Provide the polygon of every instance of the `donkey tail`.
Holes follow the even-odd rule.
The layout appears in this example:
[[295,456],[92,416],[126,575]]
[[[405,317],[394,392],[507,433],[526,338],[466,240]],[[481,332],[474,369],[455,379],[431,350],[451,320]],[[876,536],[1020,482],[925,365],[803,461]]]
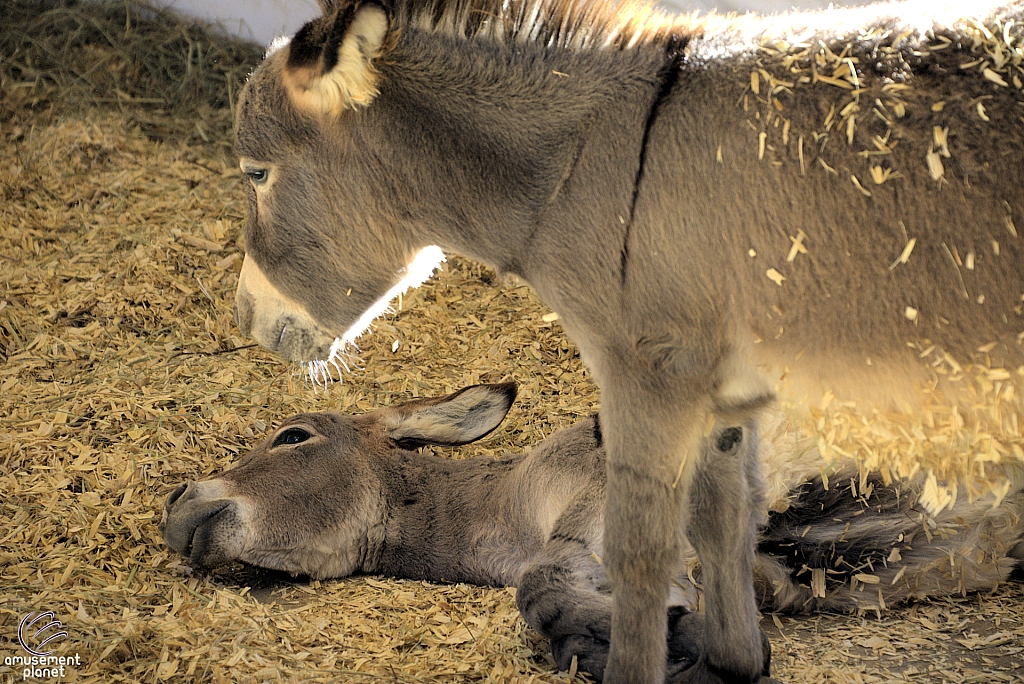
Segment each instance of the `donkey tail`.
[[879,611],[906,599],[988,589],[1008,578],[1016,565],[1024,568],[1024,487],[1018,486],[995,508],[989,500],[968,501],[964,496],[950,508],[933,517],[918,503],[922,485],[918,481],[885,483],[875,474],[862,481],[855,469],[842,471],[825,481],[818,475],[791,490],[788,509],[770,513],[759,542],[756,575],[762,610],[797,612],[827,610],[850,612]]

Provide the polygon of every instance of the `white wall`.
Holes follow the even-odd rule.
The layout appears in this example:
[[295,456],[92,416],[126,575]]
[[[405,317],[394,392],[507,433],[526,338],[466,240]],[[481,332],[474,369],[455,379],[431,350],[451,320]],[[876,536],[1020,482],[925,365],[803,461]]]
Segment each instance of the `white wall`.
[[320,13],[315,0],[157,0],[158,4],[174,9],[182,13],[222,24],[224,28],[234,35],[268,45],[276,36],[293,34],[307,21]]
[[[221,23],[226,29],[235,35],[267,45],[278,35],[291,35],[300,28],[302,24],[319,13],[315,0],[158,0],[164,5],[190,15]],[[828,0],[717,0],[662,0],[662,4],[668,7],[686,10],[716,8],[723,11],[748,11],[753,10],[765,12],[782,11],[793,7],[806,8],[824,7],[829,4]],[[833,0],[831,4],[840,5],[865,4],[868,0]]]

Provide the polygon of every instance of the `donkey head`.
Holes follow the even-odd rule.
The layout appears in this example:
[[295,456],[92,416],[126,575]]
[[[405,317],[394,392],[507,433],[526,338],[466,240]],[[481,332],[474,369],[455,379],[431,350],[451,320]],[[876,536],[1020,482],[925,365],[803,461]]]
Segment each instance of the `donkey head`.
[[321,3],[326,14],[306,24],[287,45],[272,53],[252,76],[240,97],[236,125],[236,147],[248,194],[249,216],[245,234],[247,252],[237,288],[236,313],[240,329],[265,347],[298,362],[326,358],[355,339],[397,294],[424,281],[444,258],[439,248],[415,244],[407,227],[408,216],[395,208],[394,196],[404,184],[398,174],[388,171],[378,142],[366,137],[374,128],[365,126],[369,105],[377,95],[379,75],[375,64],[389,40],[389,20],[382,6],[371,1],[345,0],[338,3]]
[[345,576],[359,570],[384,541],[387,499],[382,474],[395,467],[388,459],[405,449],[427,444],[458,445],[477,440],[492,431],[505,416],[516,394],[515,383],[473,386],[442,398],[419,400],[357,416],[328,413],[310,413],[293,416],[232,469],[204,481],[179,485],[168,497],[160,527],[166,543],[197,566],[210,567],[235,560],[317,578]]
[[[549,51],[546,41],[515,43],[518,53],[528,48],[537,56],[512,70],[500,46],[506,22],[481,9],[493,0],[451,0],[442,12],[429,0],[339,0],[324,4],[324,15],[307,24],[284,46],[272,51],[250,78],[238,100],[235,142],[248,196],[248,220],[245,232],[246,255],[237,288],[236,309],[240,329],[265,347],[295,361],[334,360],[403,289],[422,283],[443,258],[442,248],[515,272],[528,236],[571,169],[595,105],[584,83],[561,78],[539,60]],[[559,104],[571,91],[575,104],[566,108]]]

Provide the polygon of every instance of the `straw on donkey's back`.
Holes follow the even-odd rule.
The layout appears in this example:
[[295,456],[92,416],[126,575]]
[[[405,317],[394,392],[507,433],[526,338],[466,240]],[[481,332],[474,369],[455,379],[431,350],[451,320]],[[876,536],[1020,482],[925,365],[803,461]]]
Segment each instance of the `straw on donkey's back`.
[[935,513],[954,506],[959,496],[1009,492],[1008,472],[1024,455],[1018,417],[1022,412],[1024,253],[1016,227],[1024,224],[1021,4],[978,4],[973,14],[918,2],[775,17],[670,17],[630,3],[581,3],[576,0],[325,2],[323,12],[254,72],[238,105],[237,147],[249,185],[250,215],[237,300],[240,325],[263,345],[297,360],[335,360],[395,293],[427,276],[443,249],[477,258],[529,282],[560,316],[601,386],[609,478],[604,560],[614,588],[608,680],[660,682],[666,660],[664,605],[683,534],[702,556],[708,620],[688,637],[700,658],[678,681],[758,681],[763,668],[751,580],[760,483],[756,469],[757,410],[777,398],[800,408],[801,430],[816,437],[823,457],[853,456],[884,483],[922,473],[924,503]]

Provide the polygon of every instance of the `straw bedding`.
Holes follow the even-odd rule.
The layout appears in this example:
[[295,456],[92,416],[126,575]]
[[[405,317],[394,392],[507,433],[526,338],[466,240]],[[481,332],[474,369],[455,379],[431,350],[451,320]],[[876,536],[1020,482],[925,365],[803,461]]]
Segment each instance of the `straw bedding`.
[[[556,682],[570,679],[555,672],[546,644],[520,620],[512,591],[373,578],[308,583],[237,565],[199,576],[165,548],[156,528],[164,498],[176,484],[226,468],[286,415],[306,410],[364,411],[410,397],[439,394],[473,383],[516,378],[521,397],[504,427],[478,445],[444,452],[451,456],[521,450],[596,408],[597,396],[572,346],[530,290],[469,262],[453,258],[429,285],[414,292],[362,342],[362,363],[339,384],[314,391],[300,370],[240,339],[232,319],[244,209],[239,175],[226,142],[230,95],[260,52],[202,27],[128,3],[54,9],[2,2],[0,14],[10,17],[0,40],[0,348],[0,659],[24,654],[15,640],[19,619],[30,611],[53,610],[69,634],[55,654],[81,656],[62,681],[93,682],[435,681]],[[984,595],[922,603],[872,619],[827,615],[804,620],[767,616],[762,624],[774,637],[778,676],[793,682],[954,681],[1018,681],[1024,665],[1024,601],[1017,583]],[[207,75],[176,92],[188,64]],[[0,663],[4,681],[21,681],[21,668]]]

